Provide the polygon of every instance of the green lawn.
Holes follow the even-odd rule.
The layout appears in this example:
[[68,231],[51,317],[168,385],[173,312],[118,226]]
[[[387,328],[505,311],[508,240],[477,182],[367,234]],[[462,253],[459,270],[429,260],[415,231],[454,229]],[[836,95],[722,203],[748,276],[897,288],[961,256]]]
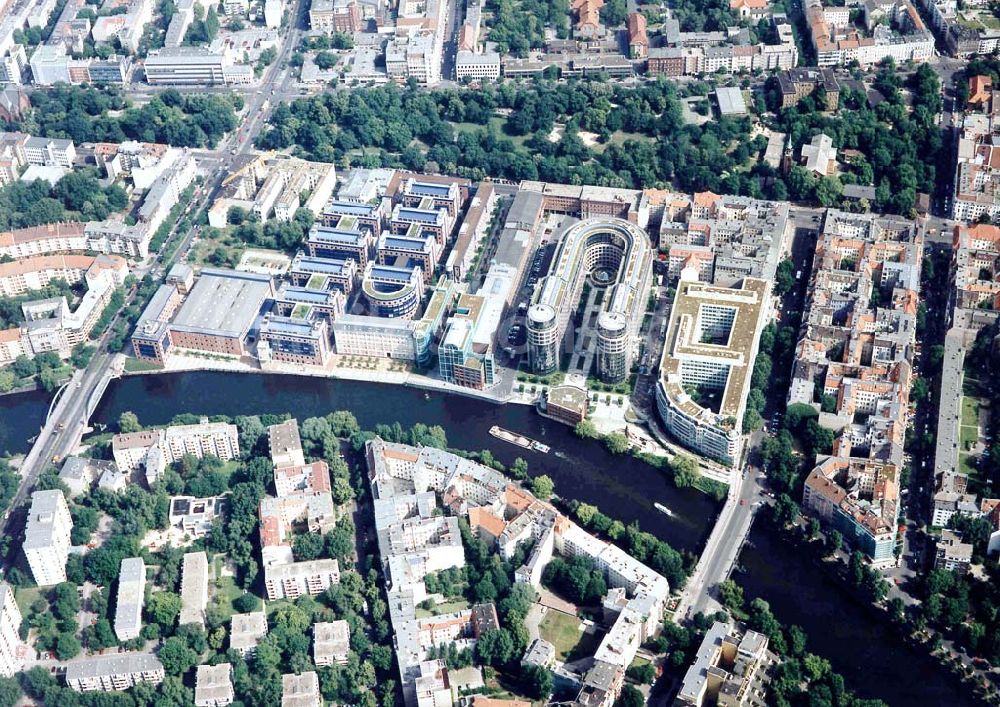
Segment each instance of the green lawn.
[[977,427],[971,427],[963,424],[960,428],[960,450],[967,451],[972,449],[978,441],[979,436]]
[[967,475],[970,479],[978,476],[979,472],[972,464],[976,456],[959,452],[958,458],[959,472]]
[[[504,129],[506,119],[500,116],[494,116],[490,118],[488,125],[493,128],[498,134],[511,140],[519,147],[523,146],[529,136],[523,136],[509,135]],[[453,123],[453,127],[456,133],[481,131],[485,127],[480,124],[474,123],[460,122],[462,123]]]
[[961,425],[967,426],[978,427],[980,403],[978,399],[973,397],[963,396],[962,400]]
[[128,358],[125,363],[124,370],[127,372],[141,372],[157,370],[162,370],[163,366],[160,364],[133,358]]
[[15,587],[15,600],[23,616],[27,616],[30,612],[30,607],[33,602],[42,595],[42,589],[38,587]]
[[575,656],[584,654],[586,647],[598,642],[595,636],[584,634],[578,617],[569,615],[550,609],[539,626],[540,637],[552,643],[555,648],[557,659],[564,661],[573,659]]
[[465,610],[470,608],[470,604],[466,599],[459,597],[434,606],[433,608],[429,610],[418,607],[415,612],[416,618],[426,618]]

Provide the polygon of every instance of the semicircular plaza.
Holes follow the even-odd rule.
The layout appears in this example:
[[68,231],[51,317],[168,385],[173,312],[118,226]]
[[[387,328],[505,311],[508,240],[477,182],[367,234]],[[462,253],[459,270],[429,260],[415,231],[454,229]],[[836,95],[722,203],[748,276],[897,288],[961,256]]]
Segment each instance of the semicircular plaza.
[[648,236],[639,226],[623,219],[598,217],[575,222],[566,229],[560,238],[548,273],[541,283],[527,316],[529,362],[533,371],[542,374],[550,373],[559,368],[562,342],[570,319],[581,299],[585,282],[589,279],[598,287],[607,287],[595,324],[597,375],[605,382],[618,382],[626,379],[629,373],[637,336],[650,286],[653,260]]

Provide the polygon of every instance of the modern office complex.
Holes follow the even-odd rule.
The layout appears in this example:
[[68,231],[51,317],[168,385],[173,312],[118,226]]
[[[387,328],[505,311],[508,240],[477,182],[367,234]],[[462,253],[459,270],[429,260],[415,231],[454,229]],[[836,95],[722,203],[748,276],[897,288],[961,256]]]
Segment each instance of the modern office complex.
[[31,504],[28,514],[23,549],[36,584],[42,587],[51,586],[66,581],[65,567],[70,545],[70,535],[73,524],[69,509],[62,491],[58,490],[35,491],[31,497]]
[[[659,414],[667,429],[686,447],[731,466],[738,463],[743,448],[742,423],[761,331],[770,317],[770,284],[764,280],[745,278],[740,288],[731,288],[699,282],[696,268],[690,267],[682,270],[670,316],[656,389],[656,401]],[[701,404],[707,398],[718,402]]]
[[579,303],[584,283],[589,279],[594,287],[608,287],[597,323],[597,372],[602,380],[618,383],[629,375],[637,334],[650,288],[652,260],[648,236],[641,228],[625,220],[592,218],[573,224],[562,236],[551,266],[538,295],[528,310],[528,355],[532,370],[543,374],[553,372],[559,367],[562,343],[570,317]]

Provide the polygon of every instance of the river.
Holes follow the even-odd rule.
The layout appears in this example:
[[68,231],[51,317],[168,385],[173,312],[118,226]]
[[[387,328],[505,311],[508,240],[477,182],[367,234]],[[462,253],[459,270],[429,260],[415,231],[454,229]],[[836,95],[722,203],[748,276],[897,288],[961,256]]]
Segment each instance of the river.
[[[497,458],[509,464],[517,455],[526,459],[532,474],[546,473],[554,480],[557,493],[592,504],[626,523],[635,521],[679,549],[697,551],[706,539],[719,505],[696,491],[675,489],[662,473],[632,459],[610,455],[599,443],[577,439],[568,427],[539,416],[529,406],[497,405],[473,398],[391,385],[312,378],[230,373],[198,372],[127,377],[111,383],[93,421],[112,425],[126,409],[135,412],[144,425],[166,424],[174,415],[187,412],[231,415],[290,412],[300,419],[341,409],[353,411],[363,429],[399,421],[405,428],[417,422],[445,427],[450,446],[473,450],[489,448]],[[809,634],[809,650],[825,657],[860,696],[881,698],[892,707],[917,704],[963,707],[978,704],[961,685],[922,652],[912,649],[832,582],[805,557],[800,556],[765,523],[756,523],[741,561],[747,571],[737,577],[749,599],[760,596],[769,602],[779,621],[798,624]],[[28,394],[0,398],[7,444],[11,451],[27,451],[26,438],[34,434],[47,406],[46,395]],[[492,437],[488,431],[494,423],[541,440],[552,447],[550,455],[527,451]],[[672,509],[671,518],[653,508],[657,501]]]

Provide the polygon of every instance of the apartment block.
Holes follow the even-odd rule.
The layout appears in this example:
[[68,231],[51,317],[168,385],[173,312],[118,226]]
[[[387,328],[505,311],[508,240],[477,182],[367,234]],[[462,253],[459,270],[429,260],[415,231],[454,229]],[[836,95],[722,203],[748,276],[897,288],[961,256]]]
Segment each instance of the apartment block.
[[292,562],[265,567],[265,586],[269,600],[286,598],[293,599],[303,595],[315,595],[340,582],[339,563],[334,558],[301,562]]
[[157,656],[147,653],[118,653],[74,660],[66,663],[65,679],[67,686],[78,692],[101,691],[118,691],[125,690],[144,682],[156,685],[163,681],[165,674],[164,669]]
[[313,634],[314,642],[313,646],[314,662],[318,667],[322,667],[337,664],[343,665],[347,664],[350,651],[350,627],[347,621],[339,620],[331,622],[318,622],[313,625]]
[[23,549],[36,584],[42,587],[51,586],[66,581],[65,567],[70,545],[70,535],[73,524],[67,504],[62,492],[58,490],[48,490],[33,492],[25,532]]
[[142,613],[144,602],[146,578],[146,566],[142,558],[123,558],[120,569],[114,626],[115,633],[120,642],[126,642],[139,637],[142,626]]
[[215,665],[201,665],[197,666],[194,696],[194,704],[198,707],[223,707],[232,703],[235,697],[232,682],[232,665],[228,663],[222,663]]
[[[284,422],[269,426],[268,431],[269,446],[272,462],[276,469],[291,466],[305,465],[305,459],[300,438],[297,420],[292,418]],[[288,493],[283,493],[281,488],[277,488],[277,494],[280,498]]]
[[721,707],[741,707],[763,703],[766,684],[766,672],[770,664],[767,636],[750,630],[743,631],[725,622],[716,622],[707,632],[698,650],[694,663],[688,668],[674,703],[674,707],[701,707],[705,705],[717,705]]
[[818,516],[828,526],[837,529],[852,547],[864,553],[875,568],[886,568],[895,565],[895,550],[898,535],[899,505],[899,469],[892,464],[870,460],[839,457],[824,457],[805,479],[802,509]]
[[4,677],[12,677],[23,668],[24,662],[22,653],[23,645],[20,636],[20,629],[22,622],[22,616],[15,600],[13,588],[4,581],[0,586],[0,674]]
[[314,0],[310,6],[309,12],[310,28],[329,33],[347,33],[352,34],[363,30],[363,21],[360,3],[355,0]]
[[193,624],[204,625],[205,615],[208,598],[208,561],[206,552],[198,552],[186,553],[183,558],[182,565],[181,593],[182,605],[178,620],[178,625]]
[[281,707],[322,707],[323,701],[320,693],[318,675],[314,670],[299,675],[291,674],[282,675],[282,698]]
[[257,645],[260,639],[267,635],[268,631],[267,617],[264,611],[241,614],[234,614],[231,619],[230,636],[230,648],[237,651],[245,658],[254,654]]

